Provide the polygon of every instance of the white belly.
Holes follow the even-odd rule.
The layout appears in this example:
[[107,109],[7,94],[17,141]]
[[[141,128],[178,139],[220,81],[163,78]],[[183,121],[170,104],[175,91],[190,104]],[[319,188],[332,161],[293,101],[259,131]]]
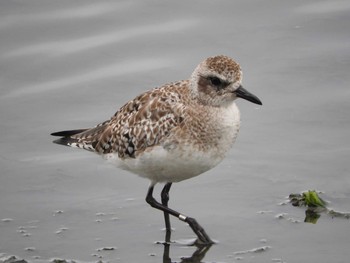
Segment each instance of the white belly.
[[123,169],[127,170],[149,179],[153,182],[178,182],[198,175],[216,166],[222,159],[209,153],[194,151],[191,148],[184,151],[181,148],[181,151],[173,150],[170,152],[161,146],[155,146],[152,150],[141,155],[136,159],[127,159],[119,162],[118,166]]

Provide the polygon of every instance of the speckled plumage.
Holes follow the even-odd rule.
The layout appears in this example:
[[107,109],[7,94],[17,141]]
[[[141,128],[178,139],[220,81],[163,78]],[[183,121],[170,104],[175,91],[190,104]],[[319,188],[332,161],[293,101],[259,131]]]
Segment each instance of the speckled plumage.
[[70,146],[82,148],[100,154],[121,168],[151,179],[153,184],[160,182],[177,182],[200,174],[214,167],[221,161],[236,139],[240,124],[240,116],[239,111],[234,101],[239,96],[235,93],[241,87],[242,73],[239,65],[229,57],[223,56],[209,57],[197,66],[190,79],[176,82],[153,89],[138,96],[121,107],[110,120],[104,122],[91,129],[79,130],[75,135],[73,130],[69,133],[61,132],[52,135],[64,136],[56,142]]

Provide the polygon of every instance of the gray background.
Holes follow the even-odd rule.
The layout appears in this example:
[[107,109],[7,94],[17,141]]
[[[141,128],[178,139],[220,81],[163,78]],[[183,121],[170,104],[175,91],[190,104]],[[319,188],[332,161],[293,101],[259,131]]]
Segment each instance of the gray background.
[[[163,246],[153,243],[164,238],[162,214],[148,206],[144,199],[149,182],[127,172],[115,169],[93,154],[52,144],[51,131],[91,127],[108,118],[123,104],[145,90],[173,81],[187,78],[198,63],[208,56],[222,54],[233,57],[241,64],[244,74],[243,86],[261,98],[264,104],[261,108],[242,100],[238,102],[242,115],[242,128],[234,148],[218,167],[200,176],[172,186],[170,206],[197,218],[211,236],[220,242],[210,249],[203,261],[210,262],[348,262],[350,255],[349,247],[350,221],[322,215],[316,225],[304,223],[304,209],[281,204],[289,194],[310,189],[320,190],[332,208],[341,211],[350,211],[349,153],[350,101],[350,1],[282,0],[192,1],[55,1],[32,0],[28,1],[0,1],[0,256],[13,255],[34,261],[64,258],[84,261],[137,262],[162,262]],[[184,224],[173,218],[173,240],[194,238],[193,232]],[[182,256],[191,256],[196,248],[174,244],[169,248],[172,259],[179,262]],[[263,246],[270,247],[266,252],[236,254]],[[97,251],[104,247],[116,247],[115,251]],[[275,217],[284,212],[282,220]]]

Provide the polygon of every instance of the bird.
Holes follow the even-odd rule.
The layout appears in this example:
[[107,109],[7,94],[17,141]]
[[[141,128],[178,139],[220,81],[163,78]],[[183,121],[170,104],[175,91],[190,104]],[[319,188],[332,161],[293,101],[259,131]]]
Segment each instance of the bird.
[[[151,206],[163,212],[167,234],[171,232],[170,215],[188,224],[197,237],[196,242],[209,245],[215,243],[196,220],[168,207],[169,193],[172,184],[197,176],[213,168],[221,162],[236,140],[240,127],[240,112],[235,102],[238,97],[262,106],[261,100],[242,87],[242,71],[240,65],[233,59],[224,55],[217,55],[205,59],[196,67],[188,79],[169,83],[144,92],[128,102],[123,106],[109,119],[92,128],[60,131],[50,134],[59,137],[53,143],[84,149],[99,154],[106,160],[119,168],[149,179],[150,183],[145,200]],[[161,203],[153,197],[154,186],[159,183],[164,185],[161,194]]]

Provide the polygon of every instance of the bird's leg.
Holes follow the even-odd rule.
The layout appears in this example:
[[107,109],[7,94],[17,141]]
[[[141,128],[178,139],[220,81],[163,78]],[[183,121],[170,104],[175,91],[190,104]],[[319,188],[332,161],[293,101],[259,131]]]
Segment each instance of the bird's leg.
[[[168,207],[169,195],[169,193],[172,183],[166,183],[161,193],[161,198],[162,204],[166,207]],[[166,242],[170,242],[170,236],[168,239],[167,236],[169,236],[171,231],[171,226],[170,222],[169,213],[164,211],[164,216],[166,229]]]
[[[154,199],[153,194],[154,185],[151,185],[148,190],[148,192],[146,198],[146,202],[152,206],[153,207],[169,214],[176,217],[185,222],[188,223],[191,228],[197,236],[198,238],[198,242],[202,244],[214,244],[214,243],[209,237],[206,233],[204,229],[199,225],[197,221],[193,218],[185,216],[174,210],[173,210],[166,206],[158,202]],[[169,185],[169,189],[170,191],[170,187]]]

